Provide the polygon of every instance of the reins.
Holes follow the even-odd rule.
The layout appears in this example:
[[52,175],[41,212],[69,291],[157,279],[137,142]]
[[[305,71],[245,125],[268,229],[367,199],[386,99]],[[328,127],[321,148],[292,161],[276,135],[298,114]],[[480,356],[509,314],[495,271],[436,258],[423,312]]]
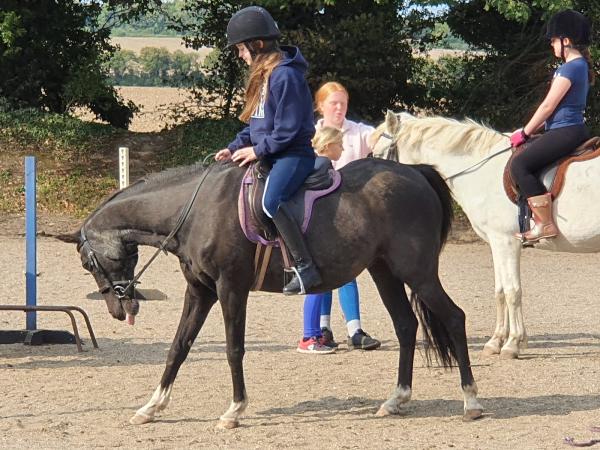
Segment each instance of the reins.
[[[167,245],[174,237],[180,229],[187,218],[191,210],[200,188],[213,166],[209,165],[205,170],[200,179],[190,199],[180,214],[177,222],[172,230],[169,234],[162,242],[158,243],[157,249],[149,260],[131,280],[121,280],[114,282],[109,279],[104,269],[99,263],[91,246],[85,234],[84,228],[85,224],[81,229],[81,233],[82,241],[81,246],[85,246],[89,247],[88,256],[92,262],[102,273],[109,285],[101,288],[100,292],[104,293],[107,289],[111,289],[117,298],[121,299],[125,297],[127,291],[132,287],[139,283],[139,279],[157,257],[161,251],[167,254]],[[209,154],[204,159],[202,163],[204,165],[207,159],[214,156],[214,154]],[[121,284],[128,283],[124,288]]]
[[456,177],[457,177],[466,173],[472,169],[477,169],[484,164],[495,157],[512,149],[512,145],[508,147],[503,149],[483,159],[461,171],[450,176],[444,178],[444,181],[449,181]]

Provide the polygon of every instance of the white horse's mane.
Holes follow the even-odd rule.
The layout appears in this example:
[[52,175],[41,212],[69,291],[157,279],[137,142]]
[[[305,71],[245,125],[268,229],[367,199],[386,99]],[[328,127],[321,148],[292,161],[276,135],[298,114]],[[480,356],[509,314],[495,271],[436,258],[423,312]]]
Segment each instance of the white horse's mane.
[[[401,146],[408,146],[412,148],[428,147],[442,150],[447,152],[485,156],[499,143],[506,142],[507,136],[491,128],[470,119],[461,121],[438,116],[425,117],[419,118],[406,113],[401,113],[397,115],[401,127],[394,138]],[[376,142],[386,129],[385,121],[373,132],[372,142]]]

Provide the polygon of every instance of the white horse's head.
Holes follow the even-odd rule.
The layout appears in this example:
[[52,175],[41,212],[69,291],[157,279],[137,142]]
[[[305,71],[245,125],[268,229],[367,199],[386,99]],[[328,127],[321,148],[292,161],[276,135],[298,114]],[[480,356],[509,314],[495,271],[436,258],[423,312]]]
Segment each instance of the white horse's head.
[[407,164],[423,163],[434,164],[443,164],[443,160],[449,158],[479,158],[508,143],[508,137],[490,128],[469,119],[461,121],[438,116],[424,117],[416,117],[406,112],[396,113],[388,110],[384,122],[376,128],[371,137],[371,143],[375,157],[397,161]]
[[405,159],[406,154],[399,152],[397,147],[400,133],[404,124],[417,119],[409,113],[405,112],[396,113],[388,109],[385,120],[374,132],[371,137],[371,143],[373,151],[373,156],[379,158],[392,160],[407,163],[412,162]]

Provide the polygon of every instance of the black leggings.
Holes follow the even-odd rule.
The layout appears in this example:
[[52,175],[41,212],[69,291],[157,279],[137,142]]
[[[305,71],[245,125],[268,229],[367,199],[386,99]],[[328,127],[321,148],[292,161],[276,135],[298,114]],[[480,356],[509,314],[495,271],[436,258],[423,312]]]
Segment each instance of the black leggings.
[[560,159],[570,154],[581,144],[589,138],[590,134],[585,124],[581,124],[549,130],[533,141],[529,145],[521,154],[513,159],[510,168],[511,175],[522,195],[527,198],[544,194],[548,191],[538,177],[538,172]]

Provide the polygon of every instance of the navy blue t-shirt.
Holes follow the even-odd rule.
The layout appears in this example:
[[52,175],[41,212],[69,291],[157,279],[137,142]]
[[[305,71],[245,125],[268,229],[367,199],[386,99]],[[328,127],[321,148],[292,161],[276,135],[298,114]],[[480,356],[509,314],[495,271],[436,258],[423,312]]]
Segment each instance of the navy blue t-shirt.
[[554,78],[560,76],[569,79],[571,83],[571,87],[560,101],[552,115],[546,121],[545,129],[546,130],[581,124],[584,124],[584,113],[589,89],[588,70],[588,64],[584,57],[580,57],[572,60],[563,64],[555,71]]

